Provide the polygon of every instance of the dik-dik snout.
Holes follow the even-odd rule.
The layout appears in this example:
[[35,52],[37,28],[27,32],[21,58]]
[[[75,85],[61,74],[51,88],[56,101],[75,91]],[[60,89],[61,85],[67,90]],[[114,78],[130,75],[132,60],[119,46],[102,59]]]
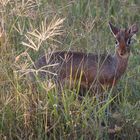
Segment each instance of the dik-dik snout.
[[134,24],[130,27],[126,29],[121,29],[114,26],[109,22],[109,25],[112,32],[116,40],[116,45],[115,45],[117,53],[118,51],[119,56],[123,57],[128,56],[130,52],[131,38],[134,34],[138,32],[138,28],[136,24]]

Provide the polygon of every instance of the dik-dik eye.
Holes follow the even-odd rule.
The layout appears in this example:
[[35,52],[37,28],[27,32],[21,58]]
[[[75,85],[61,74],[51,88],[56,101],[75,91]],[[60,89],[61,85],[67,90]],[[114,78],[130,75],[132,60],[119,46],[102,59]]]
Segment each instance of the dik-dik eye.
[[131,39],[128,39],[127,41],[127,45],[130,45],[131,43]]
[[116,45],[120,43],[116,40],[115,43]]

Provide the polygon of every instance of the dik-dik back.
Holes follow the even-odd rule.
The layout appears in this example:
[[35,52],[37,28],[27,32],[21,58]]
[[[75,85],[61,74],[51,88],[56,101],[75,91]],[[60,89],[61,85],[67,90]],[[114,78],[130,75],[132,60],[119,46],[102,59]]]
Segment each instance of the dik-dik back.
[[[124,29],[120,29],[114,26],[110,23],[109,24],[110,28],[116,40],[115,52],[114,55],[108,54],[110,55],[99,55],[91,53],[83,53],[79,52],[63,51],[55,52],[51,54],[50,53],[48,58],[46,55],[42,56],[37,62],[36,65],[35,63],[37,69],[43,67],[45,71],[39,73],[40,77],[44,78],[49,75],[48,71],[52,72],[57,74],[57,76],[53,76],[51,77],[58,81],[62,83],[66,83],[79,82],[80,80],[80,85],[84,87],[88,88],[95,83],[101,84],[103,85],[107,85],[111,86],[115,84],[116,82],[121,76],[125,71],[127,67],[128,59],[130,54],[130,50],[131,38],[138,30],[138,28],[135,24],[130,27],[131,28]],[[52,64],[56,64],[54,66],[48,67],[47,66]]]

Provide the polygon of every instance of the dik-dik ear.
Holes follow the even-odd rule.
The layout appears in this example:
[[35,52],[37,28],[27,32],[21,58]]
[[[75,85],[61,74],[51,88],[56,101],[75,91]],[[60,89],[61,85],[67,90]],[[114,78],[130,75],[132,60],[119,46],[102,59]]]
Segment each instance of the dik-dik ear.
[[129,36],[132,36],[138,32],[138,26],[135,24],[134,24],[128,29],[128,33],[131,35]]
[[118,35],[117,34],[120,30],[120,29],[116,27],[110,22],[109,21],[109,25],[110,29],[114,36]]

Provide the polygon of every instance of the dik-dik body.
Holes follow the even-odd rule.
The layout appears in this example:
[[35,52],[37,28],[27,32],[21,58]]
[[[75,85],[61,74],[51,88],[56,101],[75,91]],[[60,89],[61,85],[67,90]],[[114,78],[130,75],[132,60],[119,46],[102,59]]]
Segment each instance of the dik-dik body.
[[[45,71],[39,72],[40,77],[44,79],[47,75],[51,75],[48,72],[46,72],[50,70],[52,72],[57,74],[58,75],[54,77],[54,79],[63,84],[65,83],[70,84],[74,84],[72,83],[76,82],[78,83],[80,80],[80,86],[85,88],[91,88],[92,84],[94,87],[94,83],[98,84],[99,85],[104,85],[111,86],[115,84],[118,79],[122,76],[126,69],[127,68],[128,60],[130,53],[130,49],[131,37],[138,31],[138,27],[134,24],[128,28],[126,29],[121,29],[116,27],[110,23],[109,22],[109,26],[116,40],[115,48],[115,52],[114,55],[109,54],[107,55],[101,55],[90,53],[73,52],[69,51],[63,51],[55,52],[51,54],[49,60],[45,55],[40,58],[35,65],[37,69],[43,67],[44,70],[47,70],[45,73]],[[57,64],[53,67],[47,67],[47,66],[53,64]]]

